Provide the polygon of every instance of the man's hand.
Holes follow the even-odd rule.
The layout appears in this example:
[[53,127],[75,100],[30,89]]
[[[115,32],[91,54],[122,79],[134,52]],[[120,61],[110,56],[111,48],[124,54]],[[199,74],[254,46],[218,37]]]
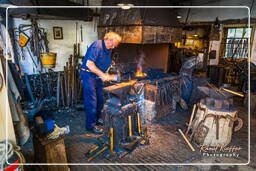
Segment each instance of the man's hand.
[[110,81],[117,81],[117,77],[118,79],[117,75],[113,74],[114,75],[109,75],[110,79],[109,77]]
[[101,78],[103,82],[108,81],[109,81],[109,74],[103,73],[105,74],[101,74],[100,78]]
[[116,81],[117,80],[117,76],[116,75],[112,75],[104,73],[105,74],[101,74],[103,75],[99,78],[101,78],[103,82],[108,81]]
[[116,75],[111,75],[103,72],[97,67],[93,61],[88,60],[86,64],[86,65],[92,73],[96,74],[99,78],[101,78],[103,82],[108,81],[113,81],[111,80],[116,81],[118,80],[118,76]]

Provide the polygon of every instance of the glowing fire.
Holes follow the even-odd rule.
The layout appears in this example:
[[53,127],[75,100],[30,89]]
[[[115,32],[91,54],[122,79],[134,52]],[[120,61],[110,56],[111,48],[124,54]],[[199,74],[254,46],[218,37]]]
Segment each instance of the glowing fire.
[[139,55],[137,61],[136,59],[137,65],[137,70],[135,74],[136,77],[146,77],[147,75],[148,74],[141,72],[143,71],[143,67],[141,66],[146,62],[144,61],[145,55],[142,51],[141,51]]
[[138,77],[146,77],[147,75],[147,74],[140,71],[136,71],[135,76]]

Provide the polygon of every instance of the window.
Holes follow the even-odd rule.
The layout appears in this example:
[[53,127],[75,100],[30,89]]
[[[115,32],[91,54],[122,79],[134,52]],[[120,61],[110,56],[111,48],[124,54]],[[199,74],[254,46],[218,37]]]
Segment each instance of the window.
[[251,28],[228,28],[227,31],[227,37],[225,43],[225,47],[224,58],[231,58],[229,57],[238,58],[247,58],[248,56],[248,43],[251,32]]

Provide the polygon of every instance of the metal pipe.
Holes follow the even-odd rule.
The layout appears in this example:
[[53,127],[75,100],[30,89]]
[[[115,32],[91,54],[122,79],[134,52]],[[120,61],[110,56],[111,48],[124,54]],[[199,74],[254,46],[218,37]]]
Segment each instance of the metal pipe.
[[244,95],[240,93],[236,92],[235,91],[224,88],[223,89],[223,90],[238,96],[243,97],[244,97]]
[[129,134],[130,138],[132,135],[132,122],[130,114],[128,117],[128,122]]
[[98,149],[98,148],[101,146],[98,145],[94,146],[91,150],[90,149],[88,153],[90,154],[91,153]]
[[90,161],[94,159],[96,157],[101,153],[105,151],[105,149],[106,151],[108,147],[106,145],[105,147],[96,153],[94,153],[96,154],[91,157],[87,159],[89,160],[87,161]]
[[114,146],[114,136],[113,132],[114,134],[114,129],[112,128],[111,127],[109,131],[110,141],[110,151],[113,152]]
[[141,131],[141,127],[140,118],[140,114],[141,113],[137,112],[137,122],[138,126],[137,124],[138,128],[138,132],[140,135]]

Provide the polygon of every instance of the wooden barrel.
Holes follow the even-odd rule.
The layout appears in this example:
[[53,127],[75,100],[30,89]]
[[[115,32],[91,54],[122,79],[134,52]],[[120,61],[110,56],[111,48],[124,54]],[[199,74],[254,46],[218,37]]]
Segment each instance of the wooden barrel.
[[56,59],[57,53],[40,53],[42,64],[44,68],[54,68],[56,63]]
[[197,108],[195,113],[195,117],[193,120],[192,125],[192,129],[193,135],[192,137],[195,142],[200,145],[215,146],[225,146],[229,144],[231,140],[233,129],[233,124],[237,119],[237,111],[233,106],[232,101],[228,100],[215,99],[211,98],[206,98],[202,100],[197,104]]

